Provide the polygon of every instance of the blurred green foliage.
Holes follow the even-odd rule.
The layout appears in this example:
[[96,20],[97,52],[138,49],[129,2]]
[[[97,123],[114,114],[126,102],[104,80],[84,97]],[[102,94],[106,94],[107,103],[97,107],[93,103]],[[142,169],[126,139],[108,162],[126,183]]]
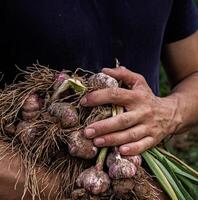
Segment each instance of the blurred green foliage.
[[[175,146],[171,146],[171,143],[168,143],[167,146],[169,151],[183,160],[187,163],[192,167],[197,170],[198,170],[198,137],[195,136],[198,136],[198,133],[191,133],[194,135],[193,144],[189,146],[190,147],[186,149],[186,148],[178,150],[173,147]],[[165,96],[167,96],[170,92],[170,86],[169,86],[167,77],[163,68],[161,66],[160,75],[160,95],[164,97]],[[186,141],[183,142],[186,143]],[[185,136],[184,139],[185,141]],[[189,134],[191,134],[190,132]],[[192,135],[191,136],[192,138]],[[184,145],[185,147],[185,144]]]
[[164,67],[161,67],[160,72],[160,96],[161,96],[163,97],[168,95],[170,91],[170,88],[166,74],[163,68]]
[[192,146],[188,149],[184,151],[180,151],[172,150],[172,152],[183,160],[187,163],[192,167],[198,171],[198,152],[197,150],[198,142]]

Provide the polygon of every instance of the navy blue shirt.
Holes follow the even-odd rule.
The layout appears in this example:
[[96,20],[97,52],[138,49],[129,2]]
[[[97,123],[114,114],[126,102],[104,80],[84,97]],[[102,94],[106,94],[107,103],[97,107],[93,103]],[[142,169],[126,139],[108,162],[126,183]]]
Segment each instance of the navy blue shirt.
[[0,65],[1,69],[5,74],[5,80],[11,80],[15,75],[16,71],[14,63],[23,68],[34,63],[38,60],[41,64],[50,66],[59,70],[63,68],[72,69],[79,67],[97,72],[103,67],[115,67],[115,58],[118,58],[121,64],[136,72],[140,73],[145,77],[155,94],[158,94],[159,77],[160,55],[164,44],[174,42],[190,35],[197,30],[198,24],[198,17],[196,5],[192,0],[19,0],[1,0],[1,28],[1,46]]

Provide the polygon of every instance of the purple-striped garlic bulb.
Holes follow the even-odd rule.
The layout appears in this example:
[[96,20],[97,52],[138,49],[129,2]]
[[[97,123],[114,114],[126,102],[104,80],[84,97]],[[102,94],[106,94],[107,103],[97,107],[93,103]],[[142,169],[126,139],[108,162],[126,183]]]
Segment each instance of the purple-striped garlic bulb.
[[80,174],[76,182],[78,187],[86,189],[86,191],[87,191],[93,194],[97,195],[103,193],[104,193],[109,189],[110,185],[110,179],[108,175],[103,171],[102,170],[97,168],[97,165],[96,167],[92,167],[88,169],[87,169]]
[[[140,155],[135,155],[137,156],[120,156],[123,158],[131,162],[137,167],[141,166],[142,162],[142,159]],[[107,158],[106,163],[109,168],[111,164],[112,165],[116,160],[116,156],[117,152],[114,151],[110,153]]]
[[42,99],[36,94],[32,94],[28,95],[23,105],[22,106],[22,116],[23,120],[27,121],[31,120],[30,121],[35,119],[38,115],[42,107]]
[[78,130],[70,133],[70,137],[68,139],[68,148],[70,155],[81,158],[86,159],[90,159],[94,158],[97,154],[98,150],[97,147],[95,147],[92,141],[84,137],[83,132],[83,130]]
[[57,90],[65,80],[67,80],[71,77],[63,71],[59,74],[58,74],[54,83],[53,88],[55,90]]
[[26,147],[31,147],[35,140],[37,136],[39,136],[41,133],[42,128],[37,125],[34,124],[34,123],[26,121],[22,121],[20,122],[19,122],[16,128],[16,134],[17,134],[19,138]]
[[117,80],[110,76],[103,73],[99,73],[95,74],[89,77],[88,82],[88,86],[94,90],[102,89],[107,88],[118,87],[118,85],[119,85]]
[[51,115],[55,117],[59,120],[60,120],[61,126],[63,129],[68,128],[70,128],[78,125],[79,119],[77,111],[73,105],[63,102],[60,103],[56,102],[58,103],[53,103],[49,106],[48,111]]
[[133,163],[136,167],[140,167],[142,163],[142,160],[141,155],[138,155],[134,156],[124,156],[122,157]]
[[137,168],[134,163],[133,163],[126,159],[121,157],[120,153],[117,151],[116,151],[112,153],[107,157],[107,165],[109,168],[109,169],[108,173],[110,178],[115,179],[120,179],[131,178],[136,175],[137,169]]

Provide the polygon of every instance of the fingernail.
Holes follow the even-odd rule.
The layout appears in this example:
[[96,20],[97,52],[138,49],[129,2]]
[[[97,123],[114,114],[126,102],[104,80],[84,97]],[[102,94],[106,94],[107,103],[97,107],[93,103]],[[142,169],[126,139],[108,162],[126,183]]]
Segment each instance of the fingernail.
[[94,140],[94,144],[97,146],[99,146],[104,145],[105,141],[103,138],[97,138]]
[[85,136],[87,137],[91,137],[95,135],[95,129],[91,128],[86,128],[84,131]]
[[103,72],[111,70],[112,69],[107,68],[103,68],[102,71]]
[[82,105],[86,105],[87,103],[87,99],[88,98],[84,97],[80,100],[80,104]]
[[125,154],[129,153],[130,149],[129,147],[125,146],[124,147],[120,147],[120,152],[121,154]]

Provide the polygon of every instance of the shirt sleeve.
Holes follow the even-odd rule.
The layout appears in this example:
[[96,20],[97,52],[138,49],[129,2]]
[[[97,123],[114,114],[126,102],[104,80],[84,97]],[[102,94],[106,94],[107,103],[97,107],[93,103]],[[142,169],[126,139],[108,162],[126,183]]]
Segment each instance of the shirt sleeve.
[[192,0],[173,0],[173,3],[171,12],[166,26],[164,38],[164,43],[171,43],[180,40],[189,36],[198,30],[198,9],[194,1]]

